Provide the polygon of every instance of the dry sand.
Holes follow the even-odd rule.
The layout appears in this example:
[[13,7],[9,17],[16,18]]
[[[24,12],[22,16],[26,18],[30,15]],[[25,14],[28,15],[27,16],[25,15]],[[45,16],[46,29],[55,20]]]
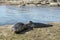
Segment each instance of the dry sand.
[[60,40],[60,22],[56,22],[52,23],[48,23],[54,25],[52,27],[40,28],[34,28],[34,29],[29,31],[22,34],[16,34],[12,32],[11,27],[14,25],[9,25],[1,26],[0,29],[0,40]]

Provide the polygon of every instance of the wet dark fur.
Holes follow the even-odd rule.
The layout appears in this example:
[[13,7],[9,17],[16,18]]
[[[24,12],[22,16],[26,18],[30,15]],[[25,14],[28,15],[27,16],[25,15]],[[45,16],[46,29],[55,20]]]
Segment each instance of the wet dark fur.
[[28,24],[30,27],[37,28],[49,27],[53,26],[53,25],[41,23],[38,23],[30,21],[29,22]]
[[[34,28],[41,28],[48,27],[52,27],[53,25],[41,23],[37,23],[35,22],[29,21],[29,23],[25,24],[20,22],[15,24],[13,27],[14,28],[13,31],[18,34],[18,33],[22,33],[26,32],[26,30],[30,31],[28,29],[32,30]],[[16,30],[19,29],[18,31]],[[15,32],[14,30],[15,28]]]

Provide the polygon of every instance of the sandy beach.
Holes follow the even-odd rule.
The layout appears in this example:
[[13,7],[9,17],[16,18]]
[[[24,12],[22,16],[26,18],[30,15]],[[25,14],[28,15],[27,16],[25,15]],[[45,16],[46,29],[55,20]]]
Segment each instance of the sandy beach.
[[56,22],[52,23],[48,23],[54,25],[52,27],[40,28],[34,28],[34,29],[29,31],[22,34],[16,34],[12,32],[11,27],[14,25],[9,25],[1,26],[0,29],[0,40],[60,40],[60,22]]

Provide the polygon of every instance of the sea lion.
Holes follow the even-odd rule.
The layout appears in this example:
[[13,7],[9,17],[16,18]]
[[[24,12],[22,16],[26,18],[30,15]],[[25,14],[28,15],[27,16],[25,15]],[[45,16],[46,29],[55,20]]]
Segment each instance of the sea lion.
[[25,24],[20,22],[18,23],[16,23],[12,28],[12,30],[16,33],[17,33],[23,30],[24,29],[23,25]]
[[38,28],[49,27],[53,26],[53,25],[41,23],[29,21],[29,23],[27,25],[34,28]]
[[19,33],[30,28],[28,25],[20,22],[18,23],[16,23],[12,28],[12,29],[15,33]]

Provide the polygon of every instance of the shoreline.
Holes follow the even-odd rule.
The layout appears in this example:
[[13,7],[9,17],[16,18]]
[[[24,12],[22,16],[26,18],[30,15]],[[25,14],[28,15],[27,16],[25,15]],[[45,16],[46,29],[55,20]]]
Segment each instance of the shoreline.
[[40,28],[35,28],[32,30],[26,32],[22,34],[14,34],[11,29],[12,25],[8,25],[4,27],[0,27],[0,40],[41,40],[39,39],[43,40],[47,39],[45,40],[60,40],[60,22],[56,23],[58,22],[53,22],[55,23],[48,23],[54,25],[52,27]]
[[[0,25],[0,28],[3,27],[1,28],[6,27],[13,26],[15,24],[8,24],[4,25]],[[60,22],[49,22],[47,23],[43,23],[46,24],[59,24]]]

